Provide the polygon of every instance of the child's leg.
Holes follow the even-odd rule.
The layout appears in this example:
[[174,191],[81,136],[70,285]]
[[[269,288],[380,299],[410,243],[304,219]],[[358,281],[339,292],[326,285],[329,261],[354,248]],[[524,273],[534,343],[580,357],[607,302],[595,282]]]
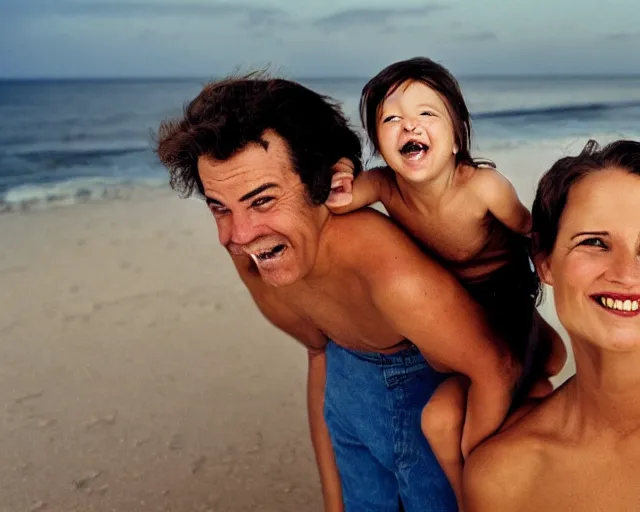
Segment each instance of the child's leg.
[[422,430],[430,445],[440,465],[454,490],[460,511],[462,511],[462,475],[464,463],[461,450],[462,433],[465,415],[468,384],[468,379],[461,376],[449,378],[439,386],[423,410],[421,420]]

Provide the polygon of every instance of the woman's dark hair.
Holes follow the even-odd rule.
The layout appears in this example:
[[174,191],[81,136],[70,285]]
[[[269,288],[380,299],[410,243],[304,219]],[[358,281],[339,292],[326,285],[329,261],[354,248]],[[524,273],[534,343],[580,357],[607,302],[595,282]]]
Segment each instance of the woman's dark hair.
[[477,167],[481,165],[487,165],[495,168],[495,164],[488,160],[472,158],[470,152],[472,133],[470,115],[457,80],[445,67],[425,57],[415,57],[410,59],[393,63],[381,71],[364,86],[360,101],[360,114],[361,120],[376,153],[379,153],[379,146],[377,128],[377,117],[382,104],[387,97],[405,83],[414,81],[423,83],[438,93],[443,97],[453,124],[454,129],[455,141],[459,149],[456,155],[456,164],[463,164]]
[[537,255],[548,256],[554,248],[558,232],[560,219],[565,208],[569,192],[574,185],[587,175],[598,171],[615,168],[640,176],[640,142],[628,140],[621,140],[613,142],[601,148],[595,140],[589,140],[579,155],[564,157],[560,159],[544,174],[539,183],[532,208],[532,254]]
[[343,156],[353,161],[356,176],[361,170],[361,145],[359,137],[349,126],[337,103],[295,82],[267,77],[265,73],[257,72],[241,77],[231,77],[207,84],[194,100],[185,106],[182,118],[162,122],[158,131],[156,152],[160,160],[169,170],[171,187],[188,197],[196,189],[202,196],[204,192],[197,168],[198,157],[206,155],[216,160],[227,160],[251,143],[268,144],[262,137],[266,130],[272,130],[285,140],[288,146],[294,169],[299,175],[313,204],[322,204],[328,197],[333,172],[330,168]]

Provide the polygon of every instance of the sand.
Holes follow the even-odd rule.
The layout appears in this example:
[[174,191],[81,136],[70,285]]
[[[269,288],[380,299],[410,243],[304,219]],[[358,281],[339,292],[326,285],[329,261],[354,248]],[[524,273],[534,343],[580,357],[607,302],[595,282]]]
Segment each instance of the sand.
[[36,212],[0,215],[0,408],[0,512],[37,511],[280,511],[321,510],[317,477],[307,427],[305,399],[306,355],[301,346],[268,324],[253,305],[226,253],[218,246],[215,227],[206,208],[196,201],[179,199],[168,193],[140,200],[87,204]]
[[[306,354],[302,347],[266,322],[250,299],[224,250],[219,247],[215,226],[206,208],[197,200],[182,200],[167,190],[119,201],[100,202],[35,211],[0,215],[0,403],[0,512],[62,511],[321,511],[320,491],[308,433],[305,399]],[[522,173],[525,197],[538,175]],[[551,304],[544,305],[543,314],[557,325]],[[543,168],[539,162],[529,162],[539,174]],[[558,382],[573,372],[570,363]]]

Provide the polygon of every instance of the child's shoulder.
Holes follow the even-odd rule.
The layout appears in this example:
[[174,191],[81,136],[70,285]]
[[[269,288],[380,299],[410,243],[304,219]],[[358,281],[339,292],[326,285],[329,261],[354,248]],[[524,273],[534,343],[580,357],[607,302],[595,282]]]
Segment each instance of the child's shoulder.
[[491,184],[496,182],[500,182],[508,179],[495,167],[484,166],[474,167],[470,166],[466,166],[465,171],[467,174],[467,184],[475,186],[480,186],[484,184]]
[[479,197],[485,199],[489,199],[494,198],[499,199],[515,193],[515,188],[509,179],[497,169],[493,167],[483,166],[474,168],[466,182],[466,188]]

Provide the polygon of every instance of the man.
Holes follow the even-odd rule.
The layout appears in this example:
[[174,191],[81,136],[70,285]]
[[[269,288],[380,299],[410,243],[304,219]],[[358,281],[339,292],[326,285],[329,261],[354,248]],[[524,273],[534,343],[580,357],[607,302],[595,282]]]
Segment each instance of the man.
[[482,311],[451,275],[420,251],[405,234],[383,215],[370,209],[334,217],[323,204],[330,191],[332,167],[342,156],[353,161],[357,174],[361,169],[361,143],[336,106],[327,99],[296,83],[253,75],[210,84],[187,106],[183,118],[161,124],[157,151],[162,162],[170,169],[171,186],[189,196],[195,190],[204,196],[217,224],[220,243],[227,248],[242,279],[262,313],[272,323],[302,343],[308,351],[308,408],[311,436],[319,468],[326,510],[383,511],[447,511],[456,510],[454,494],[420,430],[420,411],[447,373],[456,372],[469,377],[469,389],[466,422],[476,444],[496,430],[507,412],[519,369],[484,321]]

